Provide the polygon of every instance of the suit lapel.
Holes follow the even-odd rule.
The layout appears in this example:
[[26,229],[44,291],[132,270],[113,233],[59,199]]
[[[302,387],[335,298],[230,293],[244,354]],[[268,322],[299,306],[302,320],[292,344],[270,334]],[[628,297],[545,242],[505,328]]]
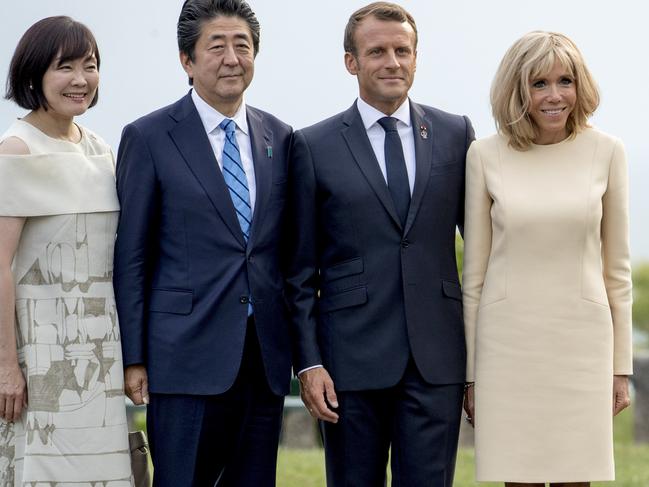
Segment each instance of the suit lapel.
[[[264,220],[264,214],[268,206],[268,202],[272,188],[272,144],[273,140],[272,133],[268,127],[264,125],[262,116],[259,112],[247,107],[247,117],[253,156],[253,162],[255,170],[256,192],[256,200],[249,242],[254,240]],[[253,247],[249,244],[248,249]]]
[[414,188],[405,228],[404,234],[407,234],[413,224],[422,201],[425,192],[428,186],[432,162],[432,150],[434,137],[434,133],[431,121],[420,106],[414,102],[410,102],[411,117],[415,147],[415,153],[416,167]]
[[231,198],[214,154],[197,111],[189,94],[180,103],[175,111],[170,114],[177,122],[176,126],[169,132],[171,137],[189,168],[205,191],[211,202],[234,237],[245,247],[245,241],[235,211]]
[[397,226],[401,229],[401,224],[399,219],[385,180],[381,172],[372,147],[367,136],[367,133],[355,104],[343,114],[343,119],[344,127],[342,131],[342,135],[345,140],[354,159],[370,185],[384,207]]

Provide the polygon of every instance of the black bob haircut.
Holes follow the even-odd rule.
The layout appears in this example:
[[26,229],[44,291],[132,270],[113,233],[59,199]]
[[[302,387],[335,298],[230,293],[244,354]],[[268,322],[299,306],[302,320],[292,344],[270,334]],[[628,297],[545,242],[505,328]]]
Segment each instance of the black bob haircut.
[[[83,24],[78,22],[67,16],[53,16],[41,20],[32,25],[21,38],[11,60],[7,81],[5,98],[14,101],[22,108],[32,110],[43,108],[47,111],[47,101],[44,95],[42,85],[43,76],[57,56],[61,56],[58,64],[94,55],[98,70],[100,65],[100,57],[96,41],[91,31]],[[98,98],[98,90],[91,103],[90,107],[96,105]]]

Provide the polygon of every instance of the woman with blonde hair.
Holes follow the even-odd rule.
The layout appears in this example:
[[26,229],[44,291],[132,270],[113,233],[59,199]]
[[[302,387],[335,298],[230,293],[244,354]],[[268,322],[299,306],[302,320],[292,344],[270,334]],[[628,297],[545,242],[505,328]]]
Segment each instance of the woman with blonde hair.
[[119,205],[116,193],[112,152],[106,142],[74,120],[97,102],[100,58],[95,38],[86,26],[66,16],[42,18],[27,30],[15,50],[10,66],[6,96],[29,113],[14,122],[0,138],[0,487],[29,485],[131,487],[131,469],[127,433],[120,338],[112,284],[112,260]]
[[599,91],[576,45],[563,34],[536,31],[521,37],[507,52],[492,83],[491,102],[498,133],[473,143],[467,157],[464,274],[464,307],[468,360],[465,411],[475,427],[477,481],[504,481],[507,486],[550,485],[588,486],[590,481],[614,480],[612,417],[629,405],[628,377],[632,372],[631,308],[631,280],[628,235],[628,182],[624,150],[621,141],[588,125],[588,120],[599,104]]

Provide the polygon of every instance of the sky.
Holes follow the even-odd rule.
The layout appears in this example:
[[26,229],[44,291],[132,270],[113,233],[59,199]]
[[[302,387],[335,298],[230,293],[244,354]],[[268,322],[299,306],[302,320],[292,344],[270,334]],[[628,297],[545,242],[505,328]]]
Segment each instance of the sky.
[[[537,29],[561,32],[574,39],[601,89],[602,102],[591,124],[624,140],[629,164],[632,261],[649,261],[649,121],[649,57],[648,2],[637,0],[542,0],[452,0],[404,0],[399,2],[415,16],[419,37],[416,79],[410,94],[415,101],[470,117],[479,138],[495,132],[489,104],[489,88],[496,69],[507,48],[524,33]],[[0,22],[0,79],[5,80],[9,62],[21,34],[38,19],[53,15],[68,15],[86,24],[96,34],[101,56],[100,103],[78,121],[99,134],[117,151],[123,125],[182,97],[189,88],[178,58],[175,27],[183,0],[24,0],[15,3]],[[246,102],[272,113],[298,129],[346,109],[352,104],[358,92],[356,80],[344,69],[342,41],[344,28],[350,14],[369,1],[347,0],[249,0],[261,24],[261,48],[255,64],[255,77],[246,94]],[[0,100],[0,133],[25,112],[10,101]]]

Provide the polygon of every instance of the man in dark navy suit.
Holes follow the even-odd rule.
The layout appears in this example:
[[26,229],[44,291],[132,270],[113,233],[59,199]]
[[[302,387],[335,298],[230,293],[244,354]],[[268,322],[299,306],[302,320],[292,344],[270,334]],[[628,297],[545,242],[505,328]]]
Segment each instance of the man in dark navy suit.
[[289,199],[292,251],[287,291],[296,335],[296,365],[306,406],[321,422],[326,454],[327,485],[331,486],[384,487],[388,454],[391,448],[392,486],[451,487],[453,478],[465,375],[465,351],[460,287],[455,258],[455,232],[463,223],[465,156],[474,135],[469,119],[415,103],[408,98],[416,67],[417,30],[412,16],[398,5],[378,1],[352,14],[345,32],[345,62],[347,70],[357,77],[360,95],[350,109],[294,134],[289,173]]
[[116,245],[114,280],[122,336],[126,392],[136,404],[148,403],[147,419],[154,464],[154,486],[274,486],[283,397],[289,390],[291,358],[289,331],[280,264],[280,230],[283,225],[288,154],[292,129],[271,115],[245,104],[243,94],[253,78],[254,60],[259,48],[259,22],[244,0],[186,0],[178,22],[179,57],[193,88],[185,97],[124,127],[117,161],[117,186],[122,209]]

